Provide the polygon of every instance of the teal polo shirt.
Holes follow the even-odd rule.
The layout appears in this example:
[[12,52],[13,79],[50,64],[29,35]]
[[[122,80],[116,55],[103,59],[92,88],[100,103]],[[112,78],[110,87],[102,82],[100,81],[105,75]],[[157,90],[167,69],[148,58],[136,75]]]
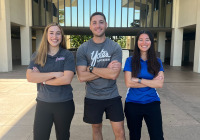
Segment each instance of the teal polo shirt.
[[[38,69],[41,73],[54,72],[58,72],[71,71],[75,73],[75,64],[74,55],[69,51],[60,47],[58,53],[53,56],[47,55],[47,59],[46,63],[43,68],[41,66],[34,63],[34,59],[36,55],[36,53],[35,52],[32,56],[32,60],[29,65],[28,68],[29,69],[33,69],[33,67],[37,67]],[[37,100],[43,101],[46,102],[63,102],[74,99],[73,98],[72,90],[71,84],[67,85],[55,86],[45,84],[45,85],[41,83],[37,83]]]

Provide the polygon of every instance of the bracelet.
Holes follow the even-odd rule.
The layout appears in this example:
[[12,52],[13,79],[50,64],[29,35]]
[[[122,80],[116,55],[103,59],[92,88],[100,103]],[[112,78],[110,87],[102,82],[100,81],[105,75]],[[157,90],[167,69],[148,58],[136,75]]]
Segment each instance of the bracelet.
[[45,81],[41,83],[43,83],[45,86],[46,82]]
[[141,83],[142,78],[138,78],[138,83]]

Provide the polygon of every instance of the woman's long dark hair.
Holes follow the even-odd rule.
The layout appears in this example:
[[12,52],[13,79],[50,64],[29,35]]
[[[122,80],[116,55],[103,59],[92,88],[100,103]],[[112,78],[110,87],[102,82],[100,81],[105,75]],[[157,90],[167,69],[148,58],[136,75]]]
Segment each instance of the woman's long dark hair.
[[138,41],[141,34],[146,34],[148,35],[151,42],[151,45],[147,53],[147,60],[148,72],[155,76],[157,76],[158,73],[160,69],[160,64],[157,59],[155,50],[154,45],[154,37],[151,32],[146,30],[147,31],[143,30],[139,32],[136,37],[135,43],[135,47],[132,59],[132,77],[137,77],[141,70],[140,58],[141,56],[140,49],[138,47]]

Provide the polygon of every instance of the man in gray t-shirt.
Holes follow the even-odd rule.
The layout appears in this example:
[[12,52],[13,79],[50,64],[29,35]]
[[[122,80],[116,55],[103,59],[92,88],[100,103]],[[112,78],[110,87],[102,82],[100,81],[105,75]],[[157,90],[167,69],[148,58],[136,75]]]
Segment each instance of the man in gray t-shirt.
[[110,120],[116,139],[125,140],[124,127],[124,117],[122,104],[121,99],[121,95],[120,97],[117,89],[116,80],[121,70],[122,55],[122,51],[120,46],[115,42],[105,37],[105,31],[107,27],[106,19],[104,13],[96,12],[91,15],[90,20],[90,29],[93,34],[93,38],[86,42],[82,44],[79,48],[77,52],[77,71],[78,77],[81,82],[86,82],[86,95],[84,109],[84,119],[83,117],[84,122],[92,124],[93,132],[93,139],[103,139],[102,132],[102,118],[104,111],[106,114],[106,118]]

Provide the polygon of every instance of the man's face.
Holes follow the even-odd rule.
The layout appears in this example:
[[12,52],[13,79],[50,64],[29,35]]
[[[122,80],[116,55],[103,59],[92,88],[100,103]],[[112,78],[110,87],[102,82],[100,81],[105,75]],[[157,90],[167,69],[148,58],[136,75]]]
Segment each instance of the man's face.
[[105,35],[105,31],[107,27],[107,24],[103,16],[99,15],[96,15],[92,17],[90,24],[90,29],[92,32],[94,36],[99,37],[103,37]]

